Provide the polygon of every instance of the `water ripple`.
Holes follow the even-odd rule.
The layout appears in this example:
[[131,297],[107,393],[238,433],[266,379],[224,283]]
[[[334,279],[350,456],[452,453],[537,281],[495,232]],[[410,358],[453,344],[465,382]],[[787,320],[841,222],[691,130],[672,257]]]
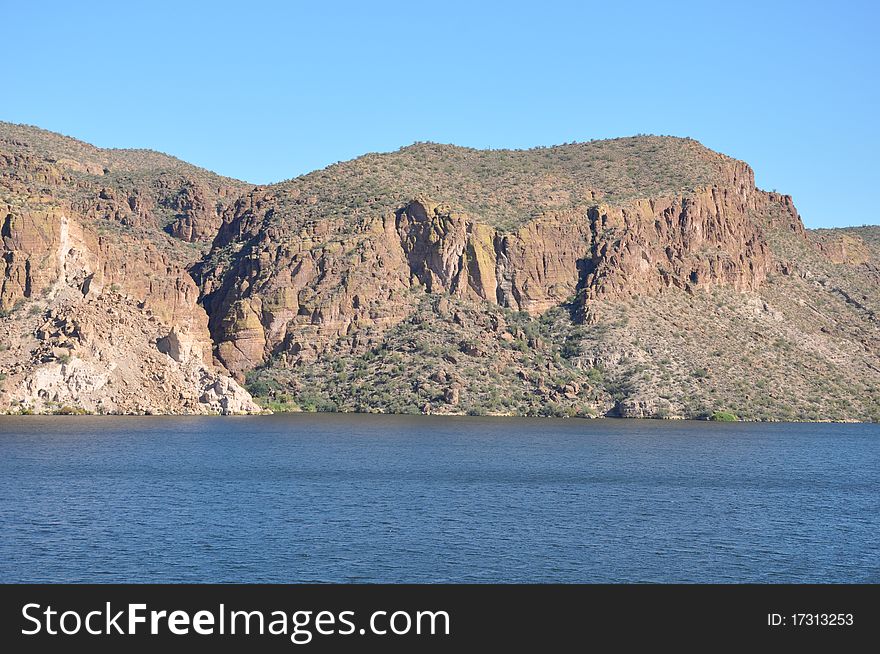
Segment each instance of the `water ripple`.
[[416,582],[573,581],[692,582],[878,582],[880,574],[876,543],[880,517],[880,427],[873,425],[714,424],[690,422],[553,420],[314,415],[234,419],[182,418],[0,417],[0,581],[301,582]]

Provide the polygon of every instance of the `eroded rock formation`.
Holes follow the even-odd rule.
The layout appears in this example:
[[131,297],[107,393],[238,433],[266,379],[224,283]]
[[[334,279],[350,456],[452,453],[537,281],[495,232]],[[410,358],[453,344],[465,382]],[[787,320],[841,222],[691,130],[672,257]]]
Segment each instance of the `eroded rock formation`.
[[536,315],[561,304],[574,303],[582,315],[588,315],[590,300],[654,294],[670,287],[691,290],[719,285],[746,291],[760,287],[774,263],[760,220],[772,204],[788,217],[792,229],[803,229],[788,197],[757,191],[750,167],[729,159],[717,184],[680,194],[546,211],[511,231],[501,230],[446,205],[420,196],[390,214],[351,225],[331,220],[305,222],[296,234],[282,235],[275,222],[277,194],[263,194],[240,203],[226,219],[214,244],[215,252],[235,250],[231,266],[202,270],[202,281],[218,358],[238,375],[264,363],[273,355],[313,356],[355,328],[394,326],[412,312],[411,292],[441,293],[488,302]]
[[[107,168],[86,162],[76,166],[73,160],[16,153],[4,155],[0,178],[0,244],[0,328],[4,333],[0,355],[0,411],[49,411],[70,410],[105,413],[240,413],[260,411],[247,392],[214,365],[207,315],[198,302],[200,291],[187,271],[184,257],[148,234],[161,234],[158,218],[151,213],[163,196],[151,182],[126,195],[129,178],[109,184]],[[189,197],[190,182],[185,182],[179,191],[166,187],[167,194]],[[183,214],[194,214],[195,204],[185,202],[175,208]],[[159,177],[159,188],[169,180]]]

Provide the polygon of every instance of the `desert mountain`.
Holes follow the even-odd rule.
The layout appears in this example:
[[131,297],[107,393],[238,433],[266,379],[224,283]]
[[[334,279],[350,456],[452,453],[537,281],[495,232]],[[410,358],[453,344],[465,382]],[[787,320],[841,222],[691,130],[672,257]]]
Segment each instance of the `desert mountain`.
[[518,151],[484,151],[422,142],[388,154],[371,154],[277,184],[255,188],[147,150],[105,150],[34,128],[0,123],[0,285],[0,410],[176,413],[243,412],[258,410],[242,383],[262,406],[277,409],[581,416],[704,417],[725,411],[747,419],[880,420],[880,227],[806,231],[789,196],[758,190],[750,167],[687,139],[645,136]]

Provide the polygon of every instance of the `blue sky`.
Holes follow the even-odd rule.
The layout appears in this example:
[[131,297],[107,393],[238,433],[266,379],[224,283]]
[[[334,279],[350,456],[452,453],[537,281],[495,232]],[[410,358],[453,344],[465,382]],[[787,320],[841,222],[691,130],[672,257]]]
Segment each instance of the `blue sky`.
[[3,34],[0,119],[38,125],[106,147],[152,147],[224,174],[259,183],[277,181],[368,152],[393,150],[415,141],[429,140],[478,147],[524,147],[645,133],[692,136],[710,147],[751,163],[759,186],[792,194],[808,227],[880,223],[876,200],[880,163],[878,84],[880,3],[868,1],[802,2],[553,2],[261,2],[27,2],[0,0]]

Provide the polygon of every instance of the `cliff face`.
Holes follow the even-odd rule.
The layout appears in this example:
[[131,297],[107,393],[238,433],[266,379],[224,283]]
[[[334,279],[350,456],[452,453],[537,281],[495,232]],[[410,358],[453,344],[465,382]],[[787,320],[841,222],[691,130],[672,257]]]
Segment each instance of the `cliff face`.
[[243,373],[278,355],[314,356],[344,335],[367,326],[382,328],[395,325],[412,313],[412,292],[426,292],[491,303],[537,316],[558,305],[573,302],[582,316],[589,316],[591,300],[655,294],[669,287],[690,290],[726,285],[740,291],[758,289],[775,263],[757,217],[774,204],[785,212],[792,229],[802,230],[801,222],[788,199],[756,190],[751,169],[733,160],[724,163],[718,184],[684,194],[546,211],[509,233],[426,197],[413,199],[390,214],[351,225],[329,219],[303,223],[298,234],[279,241],[276,194],[250,198],[225,219],[214,245],[215,253],[239,247],[229,268],[218,266],[202,277],[218,357],[232,372]]
[[[107,151],[32,128],[0,124],[0,321],[9,336],[0,351],[0,410],[229,413],[259,410],[241,382],[275,408],[334,408],[342,410],[697,417],[721,408],[755,418],[866,419],[880,416],[880,363],[876,349],[880,250],[865,232],[816,234],[805,231],[790,197],[757,190],[750,167],[684,139],[644,137],[523,151],[486,152],[421,143],[387,155],[370,155],[276,185],[253,188],[149,151]],[[772,388],[756,399],[749,391]]]
[[170,324],[178,325],[207,340],[207,316],[197,303],[199,291],[184,267],[150,242],[133,242],[114,234],[98,234],[89,228],[87,220],[76,216],[69,206],[32,210],[7,206],[0,206],[0,213],[5,213],[3,234],[4,262],[0,292],[0,309],[9,310],[22,302],[38,298],[54,298],[66,287],[76,288],[84,298],[94,297],[114,285],[122,288],[146,309]]
[[[127,173],[114,179],[106,165],[79,163],[44,153],[42,157],[20,150],[27,145],[6,140],[0,187],[4,193],[0,208],[2,255],[0,264],[0,317],[6,335],[0,355],[0,408],[40,411],[65,410],[134,413],[233,413],[259,410],[247,392],[213,365],[207,315],[198,302],[199,290],[187,271],[185,257],[165,244],[156,210],[166,199],[187,196],[195,183],[178,175],[179,187],[172,186],[169,175],[157,174],[141,187],[133,187]],[[173,205],[183,213],[192,208]]]

